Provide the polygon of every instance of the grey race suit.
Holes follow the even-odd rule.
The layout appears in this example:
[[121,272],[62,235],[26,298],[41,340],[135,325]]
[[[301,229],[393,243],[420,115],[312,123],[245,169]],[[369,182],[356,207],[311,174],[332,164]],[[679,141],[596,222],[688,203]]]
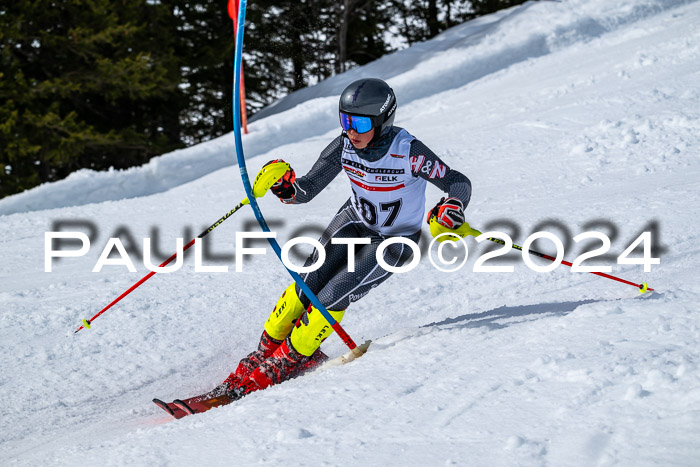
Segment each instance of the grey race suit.
[[[321,236],[320,241],[326,251],[326,260],[318,270],[301,275],[303,279],[327,309],[342,311],[392,275],[378,264],[375,254],[380,243],[389,237],[402,236],[417,242],[424,213],[426,180],[453,197],[459,198],[466,208],[471,196],[471,183],[466,176],[450,168],[421,142],[399,127],[392,127],[375,145],[364,150],[356,150],[343,133],[327,146],[309,172],[296,180],[295,204],[309,202],[331,182],[340,171],[345,171],[351,182],[353,196],[345,202]],[[396,243],[385,249],[383,258],[387,265],[401,266],[411,257],[412,251],[407,245]],[[355,246],[355,272],[349,272],[347,264],[348,246],[343,244],[331,244],[331,238],[361,238],[370,238],[371,244]],[[314,265],[319,255],[315,250],[306,261],[305,266]],[[297,293],[306,309],[310,301],[297,286]]]

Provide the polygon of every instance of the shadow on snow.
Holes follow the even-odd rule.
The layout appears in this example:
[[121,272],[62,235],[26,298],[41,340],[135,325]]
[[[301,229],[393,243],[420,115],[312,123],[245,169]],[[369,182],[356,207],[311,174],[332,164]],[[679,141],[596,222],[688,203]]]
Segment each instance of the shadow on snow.
[[497,321],[504,320],[512,320],[516,318],[524,318],[516,321],[517,323],[538,317],[540,315],[564,316],[572,312],[580,306],[608,300],[598,300],[591,299],[578,301],[546,303],[529,305],[513,306],[503,306],[481,313],[472,313],[453,318],[448,318],[442,321],[421,326],[425,328],[447,326],[459,328],[468,328],[487,327],[491,330],[501,329],[515,323],[511,322],[502,323]]

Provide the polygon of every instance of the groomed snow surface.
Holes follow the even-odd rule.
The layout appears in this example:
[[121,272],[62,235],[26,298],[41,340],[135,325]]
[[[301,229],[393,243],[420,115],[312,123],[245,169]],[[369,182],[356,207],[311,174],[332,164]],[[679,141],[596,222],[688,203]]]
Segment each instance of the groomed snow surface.
[[[230,136],[160,157],[140,168],[100,173],[81,171],[66,179],[0,201],[0,389],[0,465],[526,465],[698,465],[700,461],[700,336],[698,268],[700,261],[700,28],[700,3],[666,0],[575,0],[528,3],[454,28],[431,40],[287,97],[251,124],[244,143],[249,171],[254,174],[266,161],[283,156],[303,175],[329,141],[338,134],[336,100],[345,83],[364,75],[386,78],[399,96],[397,121],[472,180],[475,193],[466,214],[474,228],[505,230],[520,245],[533,231],[550,230],[568,244],[568,261],[601,243],[573,244],[571,237],[591,229],[610,235],[612,274],[656,288],[643,296],[633,287],[563,267],[548,273],[534,273],[515,252],[507,254],[514,273],[476,273],[471,270],[486,247],[469,238],[470,257],[460,273],[440,273],[424,256],[415,270],[395,276],[348,309],[343,325],[355,341],[375,340],[368,353],[353,363],[293,380],[207,413],[175,421],[150,402],[154,396],[169,400],[201,393],[219,383],[256,344],[264,321],[290,278],[272,253],[246,259],[243,272],[235,272],[235,233],[257,229],[249,207],[236,214],[207,236],[206,265],[230,266],[229,273],[195,273],[192,253],[178,272],[158,274],[77,335],[73,330],[148,272],[142,263],[143,237],[152,238],[161,260],[173,253],[177,236],[187,241],[245,198]],[[348,182],[340,175],[318,198],[308,205],[284,206],[268,194],[259,204],[282,243],[297,235],[316,237],[350,193]],[[86,256],[53,260],[52,273],[44,272],[44,233],[58,229],[86,231],[93,241]],[[615,265],[615,258],[643,231],[651,231],[661,261],[646,274],[641,265]],[[120,236],[139,272],[112,265],[91,273],[109,237]],[[332,357],[345,351],[335,335],[323,344]],[[430,186],[426,208],[432,207],[442,193]],[[542,240],[537,247],[550,253],[553,244]]]

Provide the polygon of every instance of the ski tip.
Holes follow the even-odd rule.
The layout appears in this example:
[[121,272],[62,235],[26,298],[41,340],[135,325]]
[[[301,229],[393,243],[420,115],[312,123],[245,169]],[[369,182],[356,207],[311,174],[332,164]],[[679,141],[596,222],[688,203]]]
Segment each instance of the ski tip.
[[184,411],[190,415],[192,415],[196,413],[188,404],[183,401],[179,399],[173,400],[173,404],[180,408]]
[[152,401],[158,406],[162,409],[169,413],[170,415],[174,417],[175,415],[173,411],[168,405],[168,404],[161,400],[156,398],[155,397]]

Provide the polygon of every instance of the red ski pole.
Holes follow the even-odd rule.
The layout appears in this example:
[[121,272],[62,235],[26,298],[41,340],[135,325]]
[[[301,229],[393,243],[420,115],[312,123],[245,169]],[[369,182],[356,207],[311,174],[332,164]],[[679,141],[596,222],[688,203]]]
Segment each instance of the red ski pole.
[[[289,169],[289,164],[277,164],[267,167],[262,168],[255,178],[254,187],[252,191],[254,198],[260,198],[264,196],[275,182]],[[75,333],[84,328],[90,328],[91,322],[109,309],[155,274],[155,271],[151,271],[90,319],[84,319],[81,326],[76,329]],[[193,245],[198,237],[201,239],[245,205],[250,204],[249,197],[245,199],[223,216],[216,222],[190,242],[183,249],[183,253]],[[164,267],[177,257],[177,252],[159,266]]]
[[[639,284],[622,279],[615,276],[600,272],[590,272],[590,273],[620,282],[637,287],[641,293],[645,293],[647,291],[654,291],[654,289],[649,287],[646,283]],[[527,249],[529,254],[553,261],[556,261],[556,258],[536,251],[531,249]],[[505,245],[505,241],[499,238],[489,237],[488,240],[500,244]],[[562,260],[561,263],[572,268],[573,264],[567,261]],[[523,247],[513,244],[512,248],[523,251]]]
[[[83,319],[82,324],[73,332],[76,333],[84,328],[90,328],[93,321],[141,285],[146,281],[156,274],[156,271],[151,271],[105,307],[91,318],[89,319]],[[223,216],[216,222],[184,246],[183,253],[191,247],[195,243],[196,239],[205,237],[210,232],[223,222],[242,207],[250,202],[247,197],[235,207]],[[176,253],[162,263],[159,267],[164,267],[177,257],[177,253]]]
[[[648,287],[646,283],[639,284],[616,277],[612,275],[600,272],[590,272],[590,273],[630,285],[634,286],[639,289],[642,294],[648,291],[654,291],[654,289]],[[473,228],[466,222],[454,231],[456,232],[450,234],[463,238],[469,236],[477,237],[483,233]],[[557,258],[536,251],[528,248],[528,253],[554,262]],[[503,245],[507,243],[500,238],[488,237],[488,240]],[[431,228],[433,223],[437,224],[437,220],[436,216],[432,216],[430,219]],[[513,244],[511,248],[523,251],[523,249],[520,245]],[[561,263],[572,268],[573,264],[567,261],[562,260]]]

